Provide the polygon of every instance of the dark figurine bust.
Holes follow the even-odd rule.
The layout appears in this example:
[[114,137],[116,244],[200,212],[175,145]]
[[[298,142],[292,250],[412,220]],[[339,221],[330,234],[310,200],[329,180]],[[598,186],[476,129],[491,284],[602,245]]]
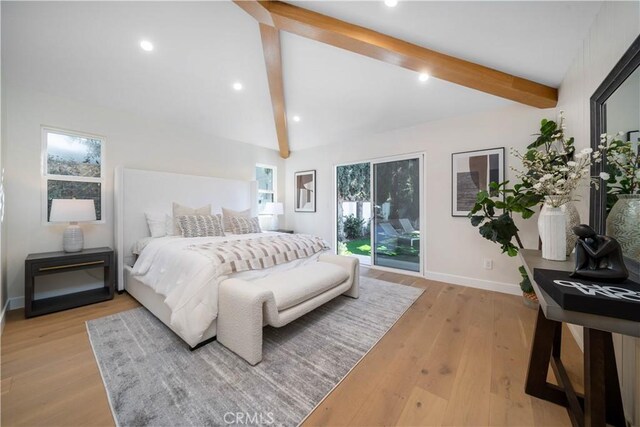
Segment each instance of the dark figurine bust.
[[623,260],[622,249],[620,245],[614,238],[597,234],[594,229],[587,225],[583,224],[573,227],[573,232],[578,236],[578,240],[576,244],[576,268],[570,277],[575,277],[602,281],[621,282],[627,279],[629,274]]

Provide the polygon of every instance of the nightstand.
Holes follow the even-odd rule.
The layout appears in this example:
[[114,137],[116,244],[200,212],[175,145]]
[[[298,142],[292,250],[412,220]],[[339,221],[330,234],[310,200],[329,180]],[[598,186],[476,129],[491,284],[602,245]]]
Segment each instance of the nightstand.
[[[106,246],[101,248],[87,249],[76,253],[56,252],[29,254],[25,261],[25,314],[27,318],[59,311],[112,299],[114,295],[115,281],[115,272],[114,251]],[[96,289],[87,290],[41,299],[34,299],[35,293],[35,277],[80,270],[92,269],[93,268],[103,268],[104,274],[104,286]]]
[[294,234],[294,231],[292,230],[280,229],[276,229],[278,230],[274,230],[275,232],[291,234]]

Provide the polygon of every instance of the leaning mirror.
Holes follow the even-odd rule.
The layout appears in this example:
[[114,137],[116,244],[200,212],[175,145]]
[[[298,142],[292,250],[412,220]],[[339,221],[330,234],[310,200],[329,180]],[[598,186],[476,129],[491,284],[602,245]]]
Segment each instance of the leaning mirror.
[[590,215],[591,225],[601,233],[614,237],[620,242],[627,266],[634,277],[638,278],[640,262],[640,68],[640,38],[639,36],[591,98],[591,145],[594,150],[602,150],[604,154],[603,163],[593,165],[592,174],[603,177],[603,185],[598,189],[592,189]]

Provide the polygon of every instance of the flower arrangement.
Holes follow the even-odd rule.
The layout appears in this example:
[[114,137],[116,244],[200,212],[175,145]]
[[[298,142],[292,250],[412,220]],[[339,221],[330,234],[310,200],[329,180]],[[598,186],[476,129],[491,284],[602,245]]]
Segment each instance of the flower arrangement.
[[607,181],[609,194],[640,194],[640,150],[635,150],[631,141],[625,142],[618,138],[624,134],[621,132],[616,135],[611,136],[606,134],[601,134],[599,149],[601,153],[607,160],[607,172],[603,172],[599,175],[603,180]]
[[[543,119],[541,123],[541,132],[533,143],[527,147],[527,151],[523,154],[512,148],[511,153],[522,162],[523,170],[511,168],[522,182],[523,186],[535,194],[545,197],[548,204],[553,207],[559,207],[575,199],[572,192],[582,183],[585,178],[590,177],[590,168],[592,163],[601,161],[602,155],[600,151],[593,151],[590,147],[576,153],[573,137],[567,138],[564,132],[565,128],[563,112],[561,112],[559,123]],[[592,183],[597,186],[599,182],[595,179],[591,179]]]

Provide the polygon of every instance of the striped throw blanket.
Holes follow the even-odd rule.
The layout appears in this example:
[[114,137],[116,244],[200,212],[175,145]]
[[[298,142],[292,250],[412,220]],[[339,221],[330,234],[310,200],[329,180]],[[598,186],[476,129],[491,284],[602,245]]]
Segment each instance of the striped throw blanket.
[[283,235],[269,236],[252,239],[229,241],[218,243],[208,243],[190,246],[186,249],[197,251],[210,259],[218,268],[218,274],[225,275],[242,271],[263,269],[271,267],[298,259],[309,257],[319,252],[329,249],[327,243],[320,237],[299,234],[293,235]]

